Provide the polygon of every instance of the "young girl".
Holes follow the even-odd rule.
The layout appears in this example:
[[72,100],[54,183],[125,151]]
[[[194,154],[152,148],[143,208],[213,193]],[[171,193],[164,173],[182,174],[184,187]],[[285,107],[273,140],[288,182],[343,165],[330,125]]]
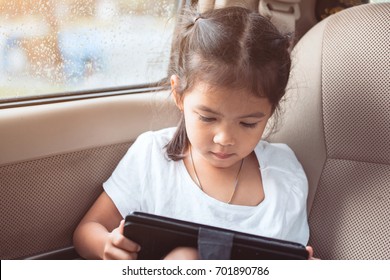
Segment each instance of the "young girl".
[[[171,128],[141,134],[104,185],[104,191],[80,223],[74,234],[74,244],[80,255],[86,258],[119,259],[136,259],[141,246],[123,236],[123,217],[135,210],[265,236],[307,244],[309,233],[306,211],[307,181],[304,171],[291,149],[282,144],[271,144],[261,140],[268,119],[277,112],[279,103],[284,94],[290,71],[289,39],[281,35],[269,21],[257,13],[237,6],[207,12],[201,15],[188,11],[180,22],[175,65],[171,79],[173,98],[182,115],[178,128]],[[167,259],[178,258],[197,258],[197,249],[179,248],[167,255]]]

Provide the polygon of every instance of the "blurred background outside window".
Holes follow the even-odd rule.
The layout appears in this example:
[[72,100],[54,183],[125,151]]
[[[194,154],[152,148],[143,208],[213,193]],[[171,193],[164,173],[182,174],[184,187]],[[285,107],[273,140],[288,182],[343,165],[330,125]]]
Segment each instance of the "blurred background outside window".
[[0,99],[68,92],[101,88],[109,88],[154,83],[167,76],[171,44],[178,0],[163,0],[159,1],[145,0],[0,0]]

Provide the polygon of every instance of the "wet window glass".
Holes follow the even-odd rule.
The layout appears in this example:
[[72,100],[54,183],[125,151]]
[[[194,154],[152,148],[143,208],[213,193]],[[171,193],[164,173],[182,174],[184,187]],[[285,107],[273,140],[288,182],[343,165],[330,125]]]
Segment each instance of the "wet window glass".
[[0,99],[95,89],[148,84],[159,81],[167,75],[171,43],[178,0],[164,0],[160,1],[142,0],[0,0]]

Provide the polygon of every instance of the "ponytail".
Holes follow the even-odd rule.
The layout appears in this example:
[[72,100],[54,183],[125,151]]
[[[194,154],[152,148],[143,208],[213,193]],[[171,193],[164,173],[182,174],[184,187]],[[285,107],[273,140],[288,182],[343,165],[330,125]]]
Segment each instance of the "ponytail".
[[187,150],[189,146],[189,141],[187,135],[185,124],[184,115],[182,115],[178,126],[176,131],[171,140],[166,146],[166,151],[169,158],[175,161],[177,161],[183,159]]

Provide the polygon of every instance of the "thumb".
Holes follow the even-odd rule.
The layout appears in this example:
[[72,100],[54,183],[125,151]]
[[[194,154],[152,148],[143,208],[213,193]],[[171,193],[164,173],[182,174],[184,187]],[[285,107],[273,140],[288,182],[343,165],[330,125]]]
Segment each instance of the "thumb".
[[118,231],[122,236],[124,233],[124,228],[125,220],[121,220],[120,223],[119,228],[118,226]]

